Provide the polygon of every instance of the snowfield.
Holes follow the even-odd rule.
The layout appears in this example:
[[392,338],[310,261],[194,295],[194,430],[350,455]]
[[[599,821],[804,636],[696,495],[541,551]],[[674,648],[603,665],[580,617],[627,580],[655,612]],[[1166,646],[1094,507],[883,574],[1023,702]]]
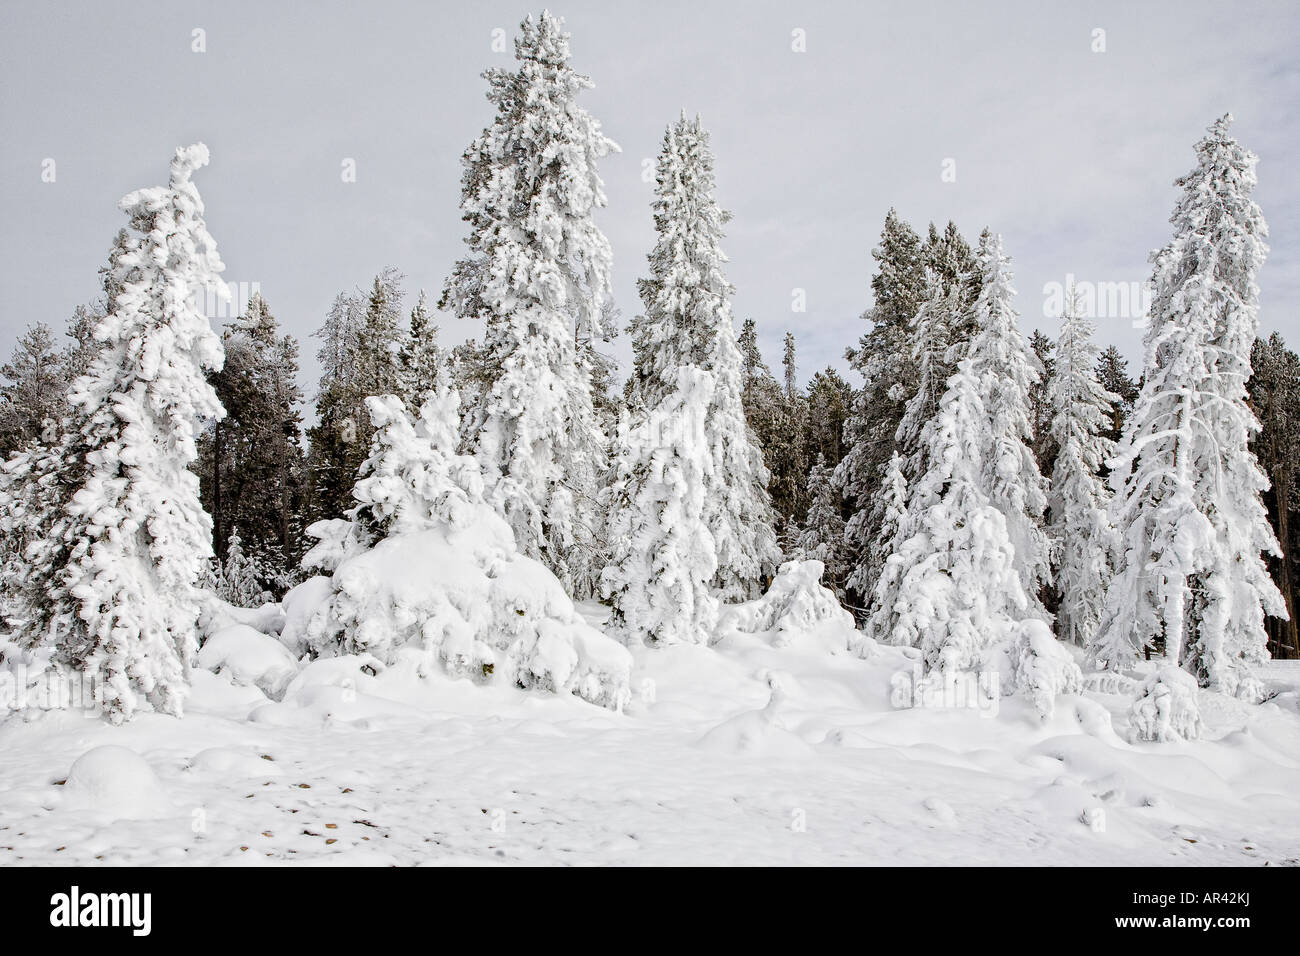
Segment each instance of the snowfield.
[[[21,710],[0,721],[0,864],[374,864],[810,864],[1295,865],[1300,854],[1300,662],[1272,662],[1263,674],[1273,699],[1254,707],[1201,690],[1204,737],[1196,742],[1130,744],[1126,727],[1134,687],[1088,680],[1083,694],[1062,696],[1045,722],[1027,697],[976,698],[970,708],[893,707],[913,668],[910,652],[880,646],[866,660],[848,652],[844,621],[795,610],[803,626],[752,605],[733,613],[718,644],[633,649],[632,699],[622,714],[579,699],[452,677],[402,656],[386,668],[347,655],[298,665],[278,641],[246,624],[227,627],[205,643],[184,719],[145,712],[119,728],[75,711]],[[596,627],[604,622],[605,608],[584,604],[579,611]],[[752,635],[737,628],[757,625],[772,628]]]

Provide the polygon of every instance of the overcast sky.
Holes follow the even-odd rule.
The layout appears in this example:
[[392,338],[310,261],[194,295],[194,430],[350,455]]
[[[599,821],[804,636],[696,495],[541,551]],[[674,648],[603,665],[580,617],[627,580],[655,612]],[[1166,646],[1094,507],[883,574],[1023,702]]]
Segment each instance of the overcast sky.
[[[768,363],[777,367],[785,330],[798,336],[800,379],[833,362],[864,328],[874,245],[890,205],[918,228],[952,218],[972,241],[986,224],[1002,234],[1015,271],[1022,326],[1056,332],[1057,322],[1044,318],[1044,285],[1053,281],[1144,282],[1149,251],[1167,241],[1176,178],[1194,165],[1193,145],[1213,118],[1231,110],[1238,138],[1260,155],[1258,199],[1270,224],[1272,253],[1261,277],[1262,323],[1300,346],[1300,189],[1295,150],[1300,137],[1300,5],[1292,2],[934,3],[565,2],[551,7],[568,21],[574,65],[596,82],[582,101],[623,150],[601,165],[610,202],[599,218],[615,250],[615,298],[626,316],[640,310],[634,286],[652,242],[651,189],[641,171],[680,109],[700,114],[714,137],[719,200],[734,214],[726,242],[737,318],[755,317]],[[337,291],[363,285],[390,263],[435,299],[465,236],[458,214],[460,153],[491,117],[481,70],[513,63],[513,45],[494,53],[494,30],[513,36],[528,4],[398,2],[46,3],[6,1],[0,9],[0,202],[0,265],[6,293],[0,315],[0,355],[30,321],[61,326],[76,304],[92,299],[111,238],[124,221],[115,201],[134,188],[163,183],[174,147],[201,139],[211,148],[212,164],[195,176],[231,282],[257,283],[283,326],[303,339],[305,385],[314,394],[314,332]],[[1099,337],[1139,361],[1141,332],[1124,317],[1099,319]],[[444,342],[477,332],[447,317]],[[343,159],[356,160],[357,182],[342,182]],[[806,312],[791,309],[795,289],[805,290]],[[195,28],[202,29],[207,52],[193,53]],[[52,158],[55,182],[41,181]]]

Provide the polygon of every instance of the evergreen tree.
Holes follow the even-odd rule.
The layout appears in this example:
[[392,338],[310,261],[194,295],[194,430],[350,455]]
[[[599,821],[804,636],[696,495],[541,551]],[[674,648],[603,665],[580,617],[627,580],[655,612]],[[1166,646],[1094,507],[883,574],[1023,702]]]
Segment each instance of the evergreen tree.
[[728,307],[724,304],[708,368],[714,374],[715,394],[705,425],[705,435],[713,454],[714,470],[706,496],[706,517],[717,548],[718,571],[714,581],[724,601],[744,600],[757,596],[766,578],[774,574],[780,557],[774,533],[775,516],[767,489],[771,476],[745,419],[743,403],[743,370]]
[[844,526],[839,493],[832,480],[832,469],[827,464],[823,455],[819,453],[809,474],[807,494],[810,502],[794,552],[803,560],[819,560],[824,566],[823,583],[838,594],[842,596],[847,570],[843,556],[844,542],[843,538]]
[[219,598],[236,607],[255,608],[273,599],[274,595],[263,587],[263,582],[268,576],[257,560],[244,552],[242,540],[237,531],[231,531],[225,558],[214,564],[209,582],[210,588]]
[[621,313],[612,300],[606,300],[602,309],[601,332],[598,337],[588,330],[579,336],[577,343],[578,359],[587,372],[590,382],[592,402],[597,421],[603,435],[612,443],[616,434],[619,418],[623,403],[615,388],[618,371],[618,363],[614,357],[601,349],[600,344],[610,344],[617,337],[621,320]]
[[853,399],[852,388],[834,368],[829,366],[825,369],[815,373],[810,381],[807,392],[807,411],[805,444],[811,457],[821,455],[832,472],[844,455],[844,427]]
[[1052,474],[1058,449],[1052,428],[1055,411],[1048,393],[1055,369],[1055,343],[1046,335],[1036,328],[1031,334],[1029,342],[1040,369],[1040,380],[1029,388],[1029,402],[1032,433],[1032,448],[1041,474],[1045,476]]
[[64,418],[66,402],[62,362],[55,346],[54,334],[47,324],[39,322],[29,326],[19,339],[9,363],[0,368],[0,435],[0,457],[4,457],[34,442],[54,440],[57,422]]
[[1142,388],[1115,458],[1113,518],[1122,536],[1122,553],[1093,653],[1104,664],[1121,668],[1152,645],[1197,678],[1198,684],[1247,699],[1258,699],[1263,689],[1250,668],[1266,656],[1265,614],[1285,615],[1285,603],[1269,575],[1260,552],[1279,552],[1260,495],[1269,485],[1248,445],[1260,426],[1245,399],[1258,320],[1256,277],[1266,255],[1267,227],[1253,194],[1257,158],[1229,136],[1230,115],[1215,122],[1197,145],[1198,167],[1175,183],[1183,190],[1172,216],[1173,240],[1153,255],[1153,297]]
[[795,338],[792,332],[787,331],[785,335],[783,357],[783,379],[785,392],[787,400],[793,402],[798,390],[797,383],[797,376]]
[[751,381],[763,376],[770,377],[771,373],[762,356],[758,340],[755,320],[751,317],[743,320],[741,332],[738,336],[738,347],[741,351],[743,368],[747,385]]
[[1127,375],[1127,363],[1116,346],[1112,345],[1103,350],[1098,359],[1097,379],[1101,386],[1117,397],[1111,408],[1111,419],[1104,436],[1114,442],[1118,442],[1122,434],[1125,422],[1131,411],[1138,394],[1137,384]]
[[64,334],[70,341],[61,352],[61,365],[62,377],[65,387],[88,370],[98,350],[94,337],[94,332],[108,311],[102,301],[97,301],[90,304],[76,306]]
[[657,242],[649,257],[649,277],[639,282],[645,313],[633,324],[635,400],[650,409],[659,405],[666,380],[678,367],[695,366],[710,370],[714,393],[704,429],[713,460],[704,495],[705,518],[716,548],[717,568],[714,583],[727,601],[755,596],[764,576],[774,572],[778,557],[768,485],[771,476],[745,414],[746,371],[762,358],[742,355],[732,322],[730,300],[733,289],[723,273],[722,226],[728,218],[715,201],[713,161],[707,133],[698,119],[683,116],[666,132],[659,160],[654,208]]
[[[649,409],[677,386],[677,371],[688,364],[703,368],[710,361],[720,316],[732,291],[720,267],[725,260],[720,244],[727,215],[713,200],[714,181],[713,162],[707,135],[698,118],[688,119],[683,113],[676,123],[667,128],[657,163],[653,215],[657,242],[648,257],[649,275],[637,282],[645,311],[631,322],[634,361],[632,394]],[[759,362],[756,342],[746,343],[754,354],[742,361],[747,372],[752,362]]]
[[400,346],[399,361],[401,390],[399,394],[408,408],[422,408],[425,397],[433,390],[443,359],[442,349],[438,346],[438,327],[432,320],[426,302],[425,293],[421,289],[417,302],[410,315],[409,332]]
[[945,373],[950,376],[955,369],[956,364],[964,355],[964,347],[975,334],[974,308],[981,288],[981,275],[974,251],[953,222],[949,222],[941,234],[931,222],[923,251],[926,268],[937,277],[945,295],[952,295],[947,331],[951,353],[947,358]]
[[875,640],[920,648],[926,667],[946,672],[980,667],[984,649],[1012,636],[1027,603],[1014,564],[1015,550],[1002,515],[985,492],[983,453],[990,445],[989,416],[980,398],[980,383],[972,360],[966,359],[950,379],[937,415],[924,428],[930,468],[908,491],[906,512],[898,518],[897,543],[875,585],[867,634]]
[[846,355],[851,365],[862,375],[865,383],[856,396],[845,426],[846,453],[836,468],[835,480],[852,513],[846,527],[846,551],[854,569],[848,582],[851,596],[859,600],[871,591],[871,554],[880,552],[879,510],[875,507],[885,464],[894,452],[894,437],[909,398],[914,379],[910,327],[926,294],[925,258],[921,242],[914,230],[891,209],[886,218],[880,244],[871,252],[878,265],[872,281],[874,305],[863,317],[873,323],[870,331]]
[[745,417],[769,473],[768,492],[779,520],[786,521],[796,512],[795,499],[802,489],[796,491],[795,484],[803,483],[804,475],[798,475],[790,454],[796,426],[792,416],[792,403],[787,400],[783,387],[764,360],[757,339],[756,324],[752,318],[745,320],[737,343],[741,356],[743,385],[742,396]]
[[401,326],[402,274],[390,266],[377,274],[368,293],[338,293],[317,336],[323,341],[317,355],[322,371],[316,403],[317,424],[308,431],[310,450],[308,461],[310,520],[340,517],[353,506],[352,491],[359,467],[365,461],[374,429],[364,401],[369,397],[398,393],[402,384],[401,351],[405,342]]
[[719,569],[714,539],[706,519],[708,487],[713,476],[714,458],[704,430],[717,388],[711,375],[695,366],[685,365],[678,369],[676,386],[649,409],[639,411],[634,424],[625,419],[617,439],[609,521],[610,561],[602,575],[603,592],[613,607],[613,622],[630,641],[651,644],[706,643],[711,640],[719,608],[710,587]]
[[51,648],[53,667],[96,675],[95,699],[114,723],[129,718],[146,698],[158,711],[181,713],[199,617],[198,577],[211,554],[210,521],[200,506],[198,479],[190,472],[199,422],[223,413],[204,372],[221,366],[222,346],[200,309],[206,289],[226,290],[217,278],[223,266],[204,223],[202,202],[190,176],[208,162],[208,148],[198,144],[176,150],[168,186],[133,191],[120,202],[134,233],[113,249],[113,308],[94,332],[100,349],[88,372],[72,385],[70,424],[59,447],[11,464],[22,485],[6,498],[0,525],[11,526],[16,508],[40,506],[22,517],[29,540],[19,592],[6,594],[5,606],[19,649]]
[[771,475],[768,487],[773,507],[779,516],[782,527],[782,550],[790,554],[797,546],[801,525],[808,507],[808,476],[810,469],[810,453],[808,443],[808,403],[797,382],[795,337],[788,331],[784,338],[782,400],[780,406],[780,429],[769,444],[762,444],[764,461]]
[[291,336],[280,336],[276,319],[259,293],[252,295],[242,316],[227,325],[222,336],[226,362],[208,378],[227,413],[212,423],[201,437],[196,471],[200,475],[203,505],[213,519],[214,552],[226,555],[231,535],[239,532],[247,555],[266,576],[260,586],[278,592],[290,578],[289,572],[297,563],[305,489],[304,460],[301,444],[301,391],[298,385],[297,341]]
[[1119,399],[1096,380],[1097,349],[1091,340],[1093,325],[1081,315],[1078,300],[1071,289],[1046,396],[1054,412],[1050,428],[1056,454],[1049,498],[1050,535],[1054,542],[1054,581],[1059,600],[1056,615],[1060,639],[1081,646],[1090,645],[1100,621],[1117,541],[1107,513],[1110,496],[1101,476],[1102,465],[1114,452],[1114,444],[1103,435],[1111,420],[1111,407]]
[[466,426],[470,448],[492,478],[491,498],[509,523],[525,556],[538,557],[579,597],[593,593],[601,564],[596,480],[605,466],[605,447],[592,404],[590,377],[574,346],[580,331],[598,337],[603,305],[609,293],[610,250],[592,215],[606,200],[595,163],[617,147],[601,133],[598,122],[576,104],[577,94],[592,83],[569,67],[569,39],[559,20],[545,12],[539,19],[526,18],[514,46],[518,70],[488,70],[489,99],[497,110],[492,123],[465,153],[461,209],[470,228],[468,257],[458,262],[446,285],[440,306],[486,323],[481,356],[490,385]]
[[[374,279],[366,304],[363,320],[358,331],[355,358],[362,398],[400,393],[406,385],[402,356],[409,348],[406,331],[402,326],[403,275],[390,266]],[[365,442],[368,447],[370,431],[369,427],[365,430]],[[368,421],[368,414],[359,420]]]
[[974,311],[977,332],[968,347],[973,373],[977,376],[982,406],[989,419],[986,447],[982,450],[983,491],[1006,518],[1006,529],[1014,549],[1016,566],[1032,617],[1046,617],[1039,596],[1050,581],[1050,550],[1043,526],[1047,487],[1030,446],[1032,431],[1029,391],[1041,378],[1041,367],[1017,326],[1017,315],[1012,306],[1011,276],[1000,238],[985,231],[981,238],[978,256],[982,286]]
[[1300,357],[1287,347],[1280,334],[1274,332],[1266,339],[1257,339],[1252,350],[1252,376],[1248,384],[1249,402],[1262,426],[1250,445],[1272,485],[1264,497],[1275,533],[1281,545],[1282,555],[1272,557],[1270,568],[1286,602],[1288,618],[1269,617],[1267,621],[1270,633],[1270,651],[1274,657],[1300,658],[1300,632],[1296,618],[1297,598],[1295,591],[1300,581],[1295,565],[1300,549],[1295,512],[1300,509],[1300,498],[1296,497],[1297,476],[1300,471]]

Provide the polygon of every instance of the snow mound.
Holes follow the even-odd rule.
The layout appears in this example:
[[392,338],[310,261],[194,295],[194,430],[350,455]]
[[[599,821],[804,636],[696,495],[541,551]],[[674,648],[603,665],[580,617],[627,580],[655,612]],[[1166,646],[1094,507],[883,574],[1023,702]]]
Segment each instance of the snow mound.
[[333,587],[330,576],[320,575],[305,580],[286,593],[282,601],[284,623],[278,637],[291,653],[300,658],[309,651],[309,631],[311,619],[318,609],[330,600]]
[[1168,742],[1182,739],[1189,740],[1200,737],[1203,727],[1197,700],[1197,684],[1192,676],[1176,666],[1165,665],[1144,681],[1130,710],[1130,735],[1133,740]]
[[744,633],[769,635],[773,646],[779,648],[791,646],[796,640],[808,640],[823,644],[833,652],[855,649],[862,637],[855,627],[852,615],[841,606],[833,591],[820,584],[825,564],[817,560],[784,562],[766,593],[758,599],[726,608],[719,633],[729,628]]
[[1021,623],[1019,635],[1009,644],[1008,653],[1011,665],[1012,688],[1030,699],[1043,719],[1053,716],[1057,697],[1063,694],[1077,695],[1082,692],[1083,678],[1081,670],[1067,648],[1058,642],[1044,621],[1030,619]]
[[805,757],[816,753],[804,740],[787,729],[779,713],[786,699],[784,686],[779,675],[771,674],[768,679],[771,694],[769,702],[763,709],[739,714],[710,729],[696,744],[700,748],[716,752],[749,756]]
[[237,684],[257,687],[271,699],[279,699],[299,668],[293,655],[280,641],[245,624],[233,624],[213,633],[200,648],[197,659],[198,666],[218,674],[226,674]]
[[194,756],[187,768],[189,771],[218,777],[224,780],[255,778],[264,778],[278,776],[282,771],[272,761],[257,754],[235,748],[218,746],[205,749]]
[[209,590],[201,590],[200,641],[205,640],[216,632],[236,624],[245,625],[265,634],[275,634],[281,631],[285,622],[284,607],[278,603],[266,603],[254,608],[245,608],[231,604]]
[[134,751],[121,746],[105,745],[86,752],[74,762],[64,784],[64,796],[68,807],[92,810],[115,818],[138,819],[155,817],[172,809],[163,792],[161,782],[148,763]]

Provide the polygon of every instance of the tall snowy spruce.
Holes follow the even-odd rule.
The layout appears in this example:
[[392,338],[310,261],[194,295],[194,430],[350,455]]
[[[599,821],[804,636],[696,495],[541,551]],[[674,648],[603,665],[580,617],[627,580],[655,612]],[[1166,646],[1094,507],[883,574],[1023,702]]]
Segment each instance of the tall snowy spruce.
[[1055,589],[1058,595],[1057,632],[1062,640],[1081,646],[1090,645],[1101,617],[1117,541],[1107,513],[1110,494],[1100,474],[1105,462],[1114,454],[1114,444],[1106,436],[1118,396],[1106,390],[1097,379],[1098,350],[1091,340],[1093,326],[1081,313],[1078,300],[1071,289],[1056,346],[1053,373],[1047,385],[1047,402],[1052,411],[1050,430],[1056,453],[1049,494],[1049,535],[1053,541]]
[[168,185],[131,192],[119,202],[134,231],[114,252],[111,275],[118,289],[109,312],[94,331],[101,351],[71,389],[71,424],[58,448],[41,453],[26,477],[39,488],[20,497],[44,506],[29,517],[39,528],[24,556],[27,571],[20,595],[7,595],[6,609],[20,618],[14,643],[37,662],[45,655],[57,670],[82,672],[91,680],[97,703],[114,723],[130,718],[146,701],[160,712],[181,714],[199,615],[198,577],[211,553],[211,522],[200,506],[198,478],[189,470],[197,456],[196,439],[202,421],[224,414],[205,372],[222,366],[222,344],[199,308],[209,288],[228,295],[217,277],[224,268],[203,219],[204,207],[190,176],[210,159],[206,146],[197,144],[176,150]]
[[592,83],[569,67],[569,39],[559,19],[547,13],[525,19],[515,45],[518,70],[491,69],[484,74],[497,115],[465,153],[461,209],[470,228],[468,256],[455,265],[439,305],[486,324],[479,357],[489,384],[466,425],[468,447],[481,460],[491,482],[490,497],[508,521],[524,554],[541,559],[577,597],[593,594],[601,564],[596,479],[605,466],[605,443],[592,406],[590,373],[577,354],[577,340],[600,336],[603,306],[609,291],[610,247],[591,216],[606,200],[596,161],[617,148],[575,98]]
[[[906,510],[896,517],[895,545],[874,587],[866,635],[877,641],[920,648],[927,668],[947,672],[979,668],[983,652],[993,644],[1013,638],[1027,603],[1014,562],[1015,552],[1003,514],[995,507],[984,489],[983,454],[988,445],[988,422],[972,360],[963,360],[949,381],[935,417],[926,423],[921,440],[928,449],[929,470],[907,490]],[[901,473],[897,455],[890,473]]]
[[886,218],[880,244],[870,252],[879,267],[871,282],[875,304],[862,318],[870,320],[873,326],[847,354],[850,364],[862,374],[865,384],[856,394],[845,428],[846,453],[835,470],[835,481],[852,510],[845,531],[846,548],[852,568],[847,582],[851,592],[859,598],[870,594],[883,548],[880,533],[880,511],[877,505],[884,468],[894,450],[894,438],[912,392],[914,378],[911,325],[927,293],[924,250],[919,235],[890,208]]
[[1267,253],[1265,220],[1253,198],[1257,157],[1229,136],[1230,115],[1215,121],[1196,148],[1198,167],[1175,182],[1183,190],[1172,216],[1173,240],[1152,256],[1154,293],[1146,336],[1143,386],[1124,432],[1110,478],[1116,494],[1111,514],[1122,538],[1119,566],[1107,593],[1106,609],[1092,653],[1102,664],[1119,669],[1150,648],[1193,675],[1200,685],[1246,699],[1260,699],[1262,688],[1250,667],[1267,657],[1264,616],[1285,616],[1284,600],[1268,574],[1261,552],[1279,551],[1260,495],[1269,485],[1247,443],[1260,426],[1245,397],[1258,325],[1257,275]]
[[651,644],[706,643],[714,632],[719,605],[710,588],[718,567],[714,539],[705,518],[708,488],[715,464],[704,434],[715,387],[712,375],[691,364],[679,367],[675,385],[650,409],[638,410],[636,423],[623,422],[617,439],[609,518],[610,561],[602,574],[603,591],[613,608],[613,624],[623,630],[626,641]]
[[1030,407],[1030,389],[1041,379],[1041,366],[1018,327],[1008,258],[1003,254],[1001,238],[986,231],[981,236],[977,258],[982,285],[974,307],[975,334],[968,347],[972,374],[976,377],[987,422],[982,456],[982,490],[1006,518],[1007,531],[1015,551],[1015,564],[1032,616],[1046,618],[1039,594],[1050,581],[1050,547],[1043,525],[1047,501],[1047,483],[1041,475],[1032,447],[1033,434]]
[[682,116],[666,133],[658,162],[654,211],[657,241],[649,257],[649,276],[639,283],[645,312],[633,322],[635,368],[631,388],[633,403],[652,409],[678,387],[678,369],[690,365],[710,370],[713,392],[703,434],[713,459],[704,490],[705,518],[716,548],[717,568],[713,583],[726,602],[757,596],[764,576],[773,573],[779,558],[774,529],[775,518],[767,488],[770,474],[746,420],[744,402],[746,370],[733,325],[730,300],[733,289],[723,273],[726,257],[721,249],[722,227],[728,217],[714,199],[713,159],[707,135],[698,118]]

